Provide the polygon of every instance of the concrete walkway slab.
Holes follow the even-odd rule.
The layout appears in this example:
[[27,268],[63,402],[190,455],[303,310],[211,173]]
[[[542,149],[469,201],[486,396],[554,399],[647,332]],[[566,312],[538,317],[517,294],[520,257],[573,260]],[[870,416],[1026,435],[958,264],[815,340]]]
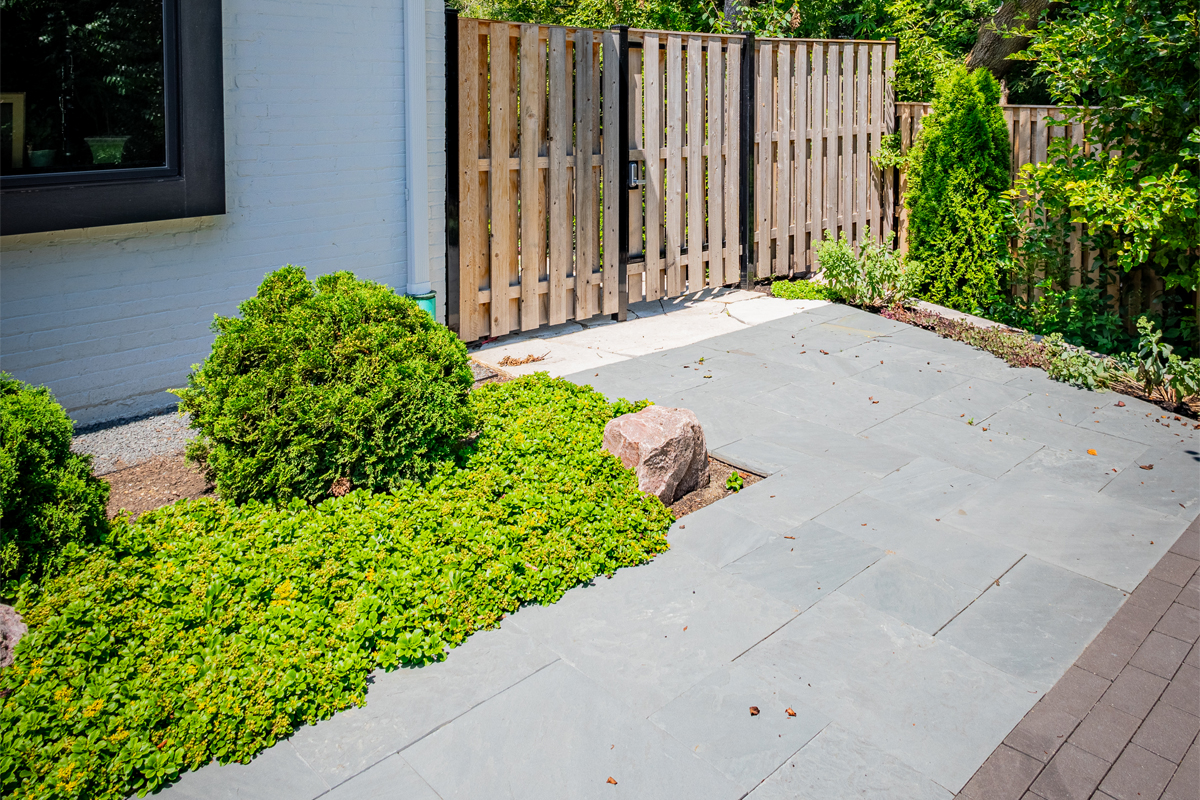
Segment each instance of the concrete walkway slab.
[[1126,593],[1028,556],[1010,570],[939,633],[939,638],[1010,674],[1023,678],[1047,690],[1064,674],[1075,656],[1091,641],[1122,604]]
[[299,729],[288,741],[306,764],[330,785],[335,786],[416,741],[452,719],[501,692],[557,659],[557,655],[508,621],[500,629],[479,632],[454,651],[455,658],[418,669],[401,669],[390,672],[376,672],[368,691],[366,705],[337,714],[333,718]]
[[740,660],[768,671],[786,671],[803,681],[807,691],[801,700],[829,717],[837,724],[922,773],[944,788],[957,792],[996,745],[994,729],[1010,730],[1038,696],[1037,687],[991,666],[888,615],[840,593],[832,593]]
[[980,591],[991,585],[1023,557],[1022,551],[976,536],[956,527],[949,521],[936,519],[907,507],[882,501],[865,493],[860,493],[818,517],[817,522],[879,548],[889,549],[899,556],[932,569]]
[[749,796],[750,800],[795,800],[799,798],[820,798],[824,800],[861,800],[865,798],[904,798],[908,800],[948,800],[954,795],[899,759],[894,758],[837,725],[830,725],[808,745],[772,774]]
[[[787,674],[766,675],[736,663],[729,668],[715,671],[651,717],[652,721],[701,758],[717,768],[746,791],[751,790],[826,727],[830,721],[826,716],[804,704],[800,699],[803,693],[802,682]],[[758,714],[752,714],[750,708],[758,709]]]
[[769,592],[783,601],[804,611],[885,556],[883,550],[813,522],[808,522],[784,534],[772,538],[761,546],[724,567],[724,571]]
[[1168,516],[1137,505],[1116,501],[1073,485],[1034,476],[1015,475],[1003,477],[963,501],[963,514],[955,519],[954,524],[976,534],[1022,550],[1052,564],[1129,593],[1185,529],[1187,521],[1175,516]]
[[552,607],[530,607],[511,618],[515,624],[541,641],[592,680],[645,716],[664,706],[719,665],[728,663],[793,618],[799,610],[762,590],[682,553],[666,555],[643,567],[618,572],[612,579],[600,579],[595,585],[573,591]]
[[566,663],[559,661],[407,749],[403,756],[444,800],[464,798],[510,798],[514,800],[552,800],[624,797],[672,800],[700,800],[736,797],[742,793],[739,787],[651,722]]
[[936,570],[896,555],[888,555],[839,588],[839,591],[931,635],[936,634],[979,596],[978,590]]

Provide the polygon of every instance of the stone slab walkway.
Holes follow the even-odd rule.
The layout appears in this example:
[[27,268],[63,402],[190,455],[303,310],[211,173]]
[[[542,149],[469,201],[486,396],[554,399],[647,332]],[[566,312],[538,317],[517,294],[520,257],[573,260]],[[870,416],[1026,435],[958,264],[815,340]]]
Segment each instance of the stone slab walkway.
[[439,665],[375,675],[366,705],[300,731],[246,765],[211,766],[187,775],[166,793],[170,798],[755,798],[952,798],[1113,618],[1200,511],[1200,442],[1193,430],[1134,399],[1073,389],[960,344],[844,306],[825,305],[713,336],[672,350],[622,358],[569,376],[608,394],[691,408],[704,424],[709,448],[722,458],[770,477],[673,525],[670,551],[652,562],[569,592],[557,605],[522,609],[497,629],[477,634]]
[[1200,521],[1199,517],[1133,592],[1128,601],[1054,687],[1026,715],[957,796],[966,800],[1056,800],[1060,798],[1095,798],[1101,800],[1195,800],[1200,797],[1200,650],[1200,573]]

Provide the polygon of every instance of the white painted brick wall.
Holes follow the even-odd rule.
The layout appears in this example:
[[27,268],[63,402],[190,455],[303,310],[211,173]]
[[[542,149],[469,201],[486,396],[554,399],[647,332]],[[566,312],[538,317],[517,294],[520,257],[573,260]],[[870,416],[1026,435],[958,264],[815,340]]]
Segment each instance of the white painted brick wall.
[[[403,290],[406,284],[403,3],[380,0],[337,0],[297,3],[268,0],[224,0],[226,182],[227,213],[223,216],[14,236],[0,238],[0,368],[27,382],[48,385],[75,420],[85,424],[156,410],[175,403],[165,389],[185,385],[190,366],[206,358],[213,336],[209,329],[214,314],[233,315],[238,302],[252,295],[264,274],[288,262],[308,267],[309,276],[344,269]],[[445,73],[442,1],[427,0],[427,44],[431,275],[443,319],[445,284]]]

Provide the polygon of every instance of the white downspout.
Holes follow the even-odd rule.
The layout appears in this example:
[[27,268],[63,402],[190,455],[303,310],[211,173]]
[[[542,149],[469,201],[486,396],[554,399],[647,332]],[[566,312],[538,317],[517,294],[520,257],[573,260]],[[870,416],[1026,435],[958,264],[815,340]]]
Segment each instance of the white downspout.
[[428,153],[426,42],[426,13],[425,0],[404,0],[405,105],[406,178],[407,190],[406,215],[408,232],[407,243],[407,293],[427,301],[427,309],[433,314],[433,299],[431,293],[429,239]]

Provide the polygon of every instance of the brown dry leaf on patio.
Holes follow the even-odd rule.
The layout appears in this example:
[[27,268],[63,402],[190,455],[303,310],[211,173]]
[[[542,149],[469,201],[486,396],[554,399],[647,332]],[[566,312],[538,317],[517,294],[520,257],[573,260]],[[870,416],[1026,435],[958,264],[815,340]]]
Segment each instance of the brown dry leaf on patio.
[[1095,456],[1099,453],[1094,449],[1088,449],[1087,452],[1088,455]]
[[1139,465],[1140,468],[1144,470],[1151,470],[1155,467],[1152,463],[1147,465]]
[[790,707],[786,709],[786,714],[790,717],[796,717],[796,712]]
[[607,779],[606,783],[613,785],[617,785],[618,782],[612,777],[610,775]]
[[536,356],[531,354],[519,359],[512,356],[506,356],[498,362],[499,366],[506,367],[514,367],[542,361],[549,355],[549,351],[541,356]]
[[752,706],[748,708],[751,716],[756,716],[760,714],[760,709],[756,706]]

